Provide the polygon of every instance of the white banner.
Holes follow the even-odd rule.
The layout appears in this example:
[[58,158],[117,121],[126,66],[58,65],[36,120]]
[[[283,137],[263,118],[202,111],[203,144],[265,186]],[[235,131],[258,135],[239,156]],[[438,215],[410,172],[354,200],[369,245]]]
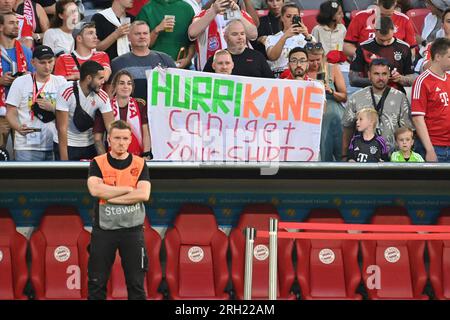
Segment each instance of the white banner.
[[175,69],[156,68],[147,72],[148,82],[148,112],[152,141],[152,149],[155,160],[170,161],[198,161],[202,162],[213,161],[256,161],[261,162],[284,161],[318,161],[322,115],[324,110],[325,94],[323,83],[316,81],[284,80],[232,76]]

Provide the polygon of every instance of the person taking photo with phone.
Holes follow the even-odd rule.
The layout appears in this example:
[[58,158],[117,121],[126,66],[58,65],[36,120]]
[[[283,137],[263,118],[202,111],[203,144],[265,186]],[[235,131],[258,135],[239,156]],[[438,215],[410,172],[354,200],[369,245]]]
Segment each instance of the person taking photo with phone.
[[191,41],[197,41],[197,70],[203,70],[208,59],[214,55],[217,50],[227,48],[227,44],[224,38],[224,29],[231,20],[239,20],[243,23],[247,40],[252,41],[257,38],[257,28],[254,21],[246,11],[240,9],[237,3],[233,0],[217,0],[207,9],[202,11],[194,17],[188,30],[188,34]]
[[50,47],[46,46],[39,46],[34,49],[32,63],[35,68],[36,72],[18,77],[12,84],[6,101],[7,107],[7,113],[6,117],[11,127],[15,132],[14,147],[16,161],[49,161],[53,160],[53,135],[55,131],[55,116],[56,96],[59,89],[68,82],[61,76],[56,76],[51,74],[55,63],[54,53]]
[[32,51],[17,40],[19,33],[19,20],[14,12],[0,14],[0,44],[1,48],[0,55],[1,59],[0,68],[0,147],[5,148],[11,131],[9,124],[5,117],[6,115],[6,99],[10,86],[17,77],[28,72],[34,72],[34,68],[31,62],[32,56]]
[[300,16],[300,9],[295,4],[289,3],[283,6],[281,10],[281,22],[283,29],[275,35],[271,35],[266,38],[265,44],[268,60],[269,58],[269,64],[276,78],[286,69],[288,68],[288,55],[291,49],[298,47],[304,48],[307,43],[312,41],[315,42],[314,38],[308,31],[307,27],[302,22]]

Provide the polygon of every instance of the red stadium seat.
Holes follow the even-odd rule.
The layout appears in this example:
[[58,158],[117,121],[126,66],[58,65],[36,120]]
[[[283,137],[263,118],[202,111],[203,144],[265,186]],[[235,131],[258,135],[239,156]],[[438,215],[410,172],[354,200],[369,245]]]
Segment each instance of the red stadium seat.
[[[246,227],[252,227],[258,230],[269,230],[269,226],[270,218],[280,218],[275,207],[271,205],[248,205],[243,211],[240,217],[237,227],[233,229],[230,235],[230,244],[232,260],[232,280],[237,299],[243,299],[244,293],[245,248],[245,238],[244,231]],[[268,299],[269,260],[268,256],[269,250],[269,239],[256,238],[254,244],[252,290],[252,299]],[[278,239],[278,274],[277,299],[295,299],[295,295],[290,291],[295,279],[295,274],[292,259],[293,239]]]
[[[363,261],[363,279],[370,299],[414,299],[425,300],[429,298],[423,292],[427,278],[424,261],[424,255],[425,241],[408,241],[388,240],[366,241],[361,241],[361,245]],[[376,210],[371,220],[372,224],[389,225],[407,225],[412,223],[406,209],[402,207],[381,207]],[[373,269],[375,265],[380,274],[380,285],[378,288],[374,276],[377,274],[368,271]]]
[[215,218],[210,208],[197,205],[187,205],[182,208],[174,223],[174,227],[167,231],[165,238],[166,256],[166,278],[169,288],[170,298],[178,300],[183,299],[199,300],[214,299],[228,299],[229,295],[224,292],[229,278],[227,263],[228,238],[223,232],[219,230]]
[[308,28],[308,32],[311,33],[315,25],[317,25],[317,22],[316,18],[319,12],[319,10],[315,10],[311,9],[312,10],[302,10],[300,14],[302,19],[303,24]]
[[407,15],[411,20],[414,26],[416,33],[420,35],[422,32],[425,17],[431,12],[429,9],[425,8],[415,8],[417,9],[412,9],[407,11]]
[[[148,219],[145,219],[144,228],[144,233],[147,252],[149,259],[149,270],[146,275],[145,282],[145,289],[147,293],[147,298],[153,300],[159,300],[163,298],[162,294],[158,292],[158,289],[162,279],[162,273],[160,261],[160,250],[162,241],[158,232],[151,228]],[[126,283],[119,253],[117,251],[116,259],[111,271],[110,279],[108,285],[107,299],[128,299]]]
[[27,299],[23,292],[28,276],[28,271],[26,263],[26,255],[27,241],[25,237],[16,231],[16,226],[7,209],[0,209],[0,292],[0,300]]
[[31,275],[31,279],[35,292],[36,299],[57,299],[61,300],[78,299],[87,299],[87,270],[88,254],[87,247],[90,241],[90,234],[84,228],[83,222],[75,208],[54,206],[46,210],[42,219],[39,227],[33,234],[30,241],[32,260]]
[[[300,286],[303,299],[343,299],[349,299],[358,300],[362,299],[361,295],[357,294],[356,290],[361,280],[361,276],[358,261],[358,242],[350,240],[320,240],[296,239],[297,257],[297,276]],[[315,209],[310,212],[309,216],[305,222],[318,223],[345,223],[338,209]]]
[[[430,267],[429,271],[430,275],[430,279],[436,298],[441,300],[450,299],[450,241],[448,240],[440,241],[434,240],[432,241],[428,241],[428,248],[430,260]],[[437,223],[439,225],[450,225],[450,208],[446,208],[442,210]]]

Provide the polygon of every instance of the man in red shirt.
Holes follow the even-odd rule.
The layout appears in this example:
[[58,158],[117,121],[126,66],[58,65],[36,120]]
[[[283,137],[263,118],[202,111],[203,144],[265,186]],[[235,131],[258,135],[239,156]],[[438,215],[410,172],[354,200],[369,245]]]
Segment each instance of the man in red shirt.
[[414,125],[425,150],[425,160],[432,162],[450,162],[450,66],[450,39],[444,38],[438,38],[433,43],[430,49],[431,57],[431,66],[417,78],[413,86],[411,107]]
[[[313,80],[308,75],[309,69],[309,65],[308,52],[303,48],[299,47],[295,47],[289,52],[288,59],[288,68],[280,75],[280,79],[297,80],[302,80],[309,81]],[[302,57],[305,56],[308,63],[305,63],[305,59]]]
[[75,50],[69,54],[62,54],[57,58],[55,66],[54,74],[63,76],[68,80],[79,80],[80,75],[79,70],[82,64],[88,60],[92,60],[97,62],[105,68],[105,81],[108,80],[111,74],[110,60],[107,54],[102,51],[96,51],[96,47],[98,43],[98,37],[97,39],[95,24],[91,23],[82,22],[76,26],[72,33],[75,40]]
[[381,16],[386,16],[391,18],[395,27],[395,32],[394,36],[398,39],[407,42],[412,49],[417,46],[414,27],[408,16],[400,12],[395,11],[397,0],[378,0],[378,6],[374,9],[370,9],[359,12],[351,21],[344,40],[344,45],[343,49],[345,54],[349,57],[353,57],[359,44],[371,38],[375,38],[375,30]]

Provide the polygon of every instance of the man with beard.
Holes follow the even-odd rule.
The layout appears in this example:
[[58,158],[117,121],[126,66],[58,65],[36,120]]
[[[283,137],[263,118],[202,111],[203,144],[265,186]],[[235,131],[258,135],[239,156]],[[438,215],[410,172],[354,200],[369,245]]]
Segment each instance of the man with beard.
[[[33,48],[33,26],[24,16],[14,12],[14,14],[18,21],[18,30],[16,38],[29,48]],[[5,15],[9,13],[14,11],[16,0],[0,0],[0,15]]]
[[54,150],[56,160],[75,160],[92,159],[97,155],[97,151],[95,147],[92,127],[94,123],[94,116],[96,111],[100,109],[106,129],[114,119],[114,116],[107,93],[101,89],[105,81],[105,69],[97,62],[90,60],[82,65],[80,69],[80,81],[69,82],[58,94],[56,104],[56,110],[57,136],[54,137]]
[[11,12],[8,13],[0,14],[0,44],[1,48],[0,55],[0,147],[4,147],[6,146],[11,129],[5,117],[6,113],[6,98],[10,87],[12,83],[18,76],[23,75],[28,72],[33,72],[34,68],[31,62],[32,54],[31,50],[16,40],[19,32],[19,23],[15,13]]
[[308,55],[306,49],[300,47],[296,47],[289,52],[288,59],[288,65],[294,80],[312,80],[307,76],[309,65]]
[[[224,38],[227,44],[227,48],[226,50],[230,52],[234,63],[234,66],[232,74],[235,75],[265,78],[273,78],[273,74],[264,56],[258,51],[248,48],[244,24],[239,20],[233,20],[228,23],[224,32]],[[212,66],[213,60],[213,56],[208,59],[203,72],[214,72]]]
[[347,152],[350,140],[354,133],[356,120],[356,115],[359,110],[366,108],[371,108],[377,111],[379,119],[377,134],[383,136],[389,147],[389,150],[395,150],[395,130],[400,127],[412,127],[409,101],[404,93],[388,86],[391,71],[389,67],[389,61],[383,58],[372,60],[369,66],[368,76],[372,86],[366,87],[354,93],[348,101],[343,117],[343,127],[342,160],[347,161]]

